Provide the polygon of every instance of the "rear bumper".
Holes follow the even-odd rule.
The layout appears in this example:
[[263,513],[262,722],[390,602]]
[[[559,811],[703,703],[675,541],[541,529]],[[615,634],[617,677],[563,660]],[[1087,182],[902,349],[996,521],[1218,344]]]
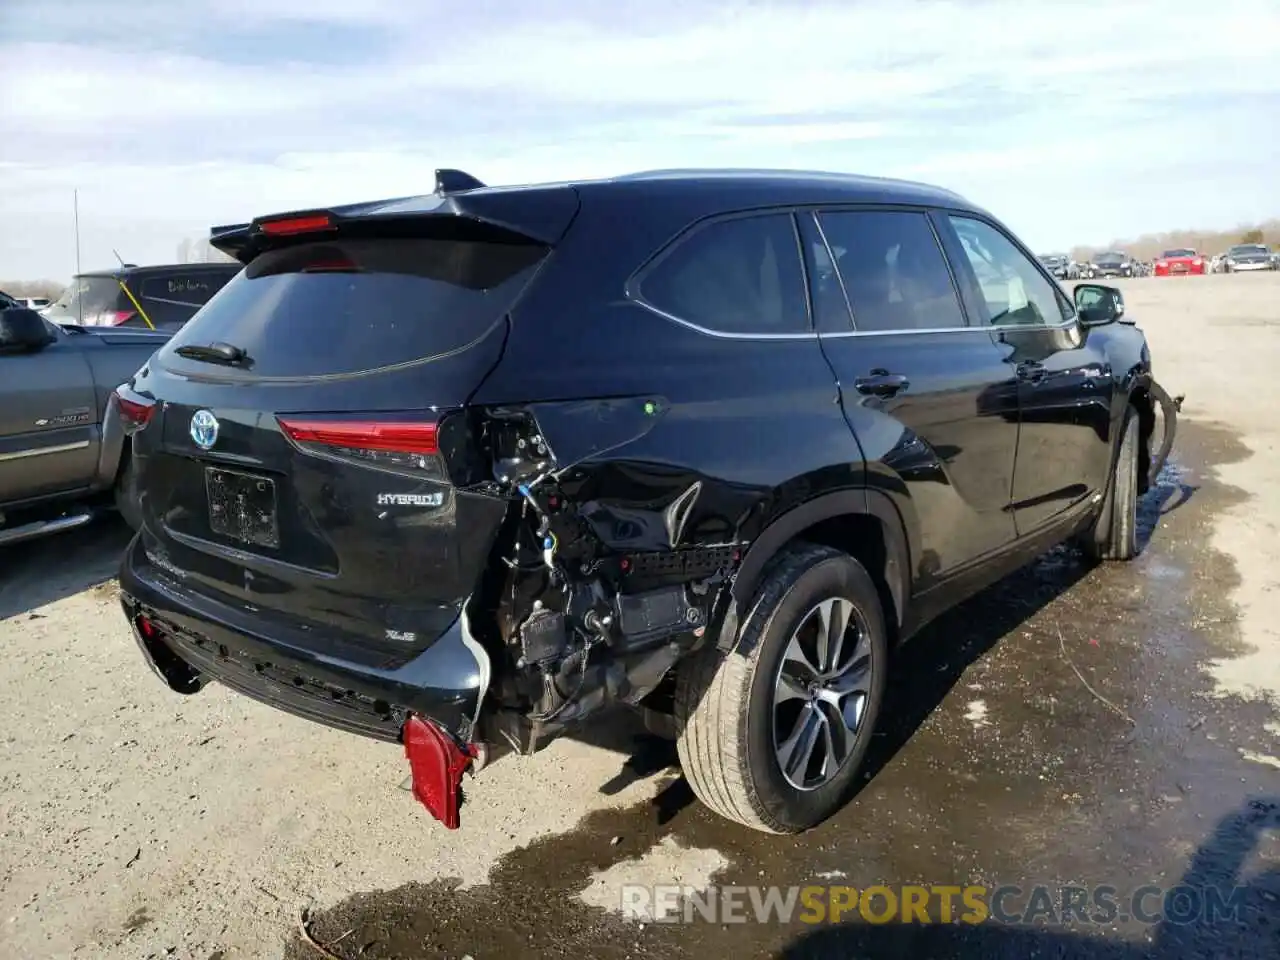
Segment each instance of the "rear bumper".
[[154,672],[178,693],[195,693],[210,679],[276,708],[339,729],[390,742],[399,742],[403,725],[411,713],[430,718],[465,743],[474,739],[479,707],[489,681],[489,661],[482,647],[469,635],[463,615],[419,656],[394,669],[368,666],[293,647],[233,624],[245,614],[194,592],[149,561],[138,537],[126,551],[120,570],[121,602],[142,654]]
[[1239,262],[1231,264],[1231,269],[1236,272],[1275,269],[1272,263],[1264,261],[1257,262]]

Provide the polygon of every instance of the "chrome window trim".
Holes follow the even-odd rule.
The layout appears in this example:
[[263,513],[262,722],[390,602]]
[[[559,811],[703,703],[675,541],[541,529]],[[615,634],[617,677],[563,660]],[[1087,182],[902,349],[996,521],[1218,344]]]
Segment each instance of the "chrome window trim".
[[29,448],[0,454],[0,462],[34,457],[43,455],[70,452],[88,448],[91,442],[87,440],[70,443],[38,448]]
[[[806,281],[806,306],[811,327],[815,324],[807,284],[808,279],[802,241],[796,217],[809,214],[830,255],[831,251],[817,214],[829,206],[807,204],[746,209],[707,217],[681,230],[640,266],[625,283],[623,295],[626,301],[666,320],[713,339],[745,341],[796,341],[832,338],[928,335],[1018,330],[1023,331],[1055,331],[1078,327],[1078,318],[1075,313],[1058,323],[1029,325],[1013,324],[966,325],[956,327],[866,331],[853,329],[846,331],[820,334],[815,330],[787,333],[741,333],[708,328],[657,307],[644,297],[640,289],[644,276],[665,259],[689,236],[716,223],[737,219],[775,215],[789,216],[796,236],[801,269]],[[928,216],[930,210],[936,209],[945,216],[960,216],[977,220],[1005,233],[985,216],[972,211],[938,207],[890,204],[831,204],[829,209],[853,211],[864,209],[898,208],[914,210]],[[930,224],[951,277],[963,317],[968,315],[949,258],[930,218]],[[837,272],[848,307],[848,300],[842,279]],[[1073,306],[1069,298],[1063,294],[1064,301]],[[1021,249],[1020,244],[1013,240],[1014,248]]]
[[772,334],[762,333],[734,333],[707,328],[664,311],[643,300],[629,297],[632,303],[664,319],[703,335],[717,339],[756,341],[797,340],[809,340],[854,337],[904,336],[922,334],[989,333],[996,331],[1064,330],[1078,325],[1075,318],[1055,324],[1022,325],[1018,324],[995,324],[984,326],[963,326],[955,327],[865,331],[853,330],[820,334],[814,331],[795,333]]

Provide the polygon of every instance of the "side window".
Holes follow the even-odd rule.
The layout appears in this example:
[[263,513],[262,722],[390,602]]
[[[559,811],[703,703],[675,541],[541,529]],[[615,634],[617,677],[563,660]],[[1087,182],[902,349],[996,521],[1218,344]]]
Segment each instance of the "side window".
[[183,275],[179,274],[146,278],[142,286],[142,296],[159,302],[182,306],[199,307],[208,301],[227,281],[226,277],[219,275],[204,276],[200,275]]
[[1056,324],[1071,315],[1071,308],[1065,297],[1004,234],[987,223],[967,217],[948,216],[976,278],[987,311],[986,322],[995,325],[1031,325]]
[[743,334],[805,333],[810,330],[799,250],[790,214],[769,214],[715,222],[696,230],[678,242],[641,280],[639,293],[650,305],[679,318],[714,331]]
[[925,213],[899,211],[823,212],[818,219],[834,258],[853,312],[854,326],[860,331],[945,329],[965,326],[965,320],[947,265]]

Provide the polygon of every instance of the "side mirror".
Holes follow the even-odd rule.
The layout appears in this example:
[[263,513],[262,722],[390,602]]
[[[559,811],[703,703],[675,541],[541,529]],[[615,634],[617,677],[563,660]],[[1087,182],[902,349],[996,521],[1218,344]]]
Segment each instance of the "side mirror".
[[1076,285],[1073,290],[1073,297],[1080,324],[1084,326],[1100,326],[1120,320],[1124,315],[1125,308],[1122,293],[1118,288],[1097,284],[1088,283]]
[[35,311],[22,306],[0,310],[0,352],[13,353],[34,352],[42,349],[55,339],[42,317]]

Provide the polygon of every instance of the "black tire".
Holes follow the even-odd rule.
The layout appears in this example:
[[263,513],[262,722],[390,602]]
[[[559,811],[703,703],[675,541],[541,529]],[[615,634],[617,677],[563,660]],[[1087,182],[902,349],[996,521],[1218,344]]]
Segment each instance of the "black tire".
[[[881,708],[887,667],[886,632],[878,592],[866,570],[850,556],[828,547],[800,544],[788,549],[772,564],[741,627],[739,644],[726,656],[713,646],[698,652],[679,669],[675,704],[679,756],[685,776],[696,796],[714,812],[749,827],[768,833],[795,833],[817,825],[838,810],[852,794]],[[801,789],[786,779],[777,755],[774,726],[775,685],[792,635],[820,602],[835,598],[850,602],[868,650],[870,678],[847,757],[829,781],[810,789]]]
[[1135,558],[1141,552],[1137,534],[1137,521],[1139,458],[1141,451],[1138,417],[1131,405],[1126,411],[1120,444],[1103,507],[1092,531],[1083,538],[1083,545],[1087,553],[1096,560],[1125,561]]
[[138,494],[137,473],[133,459],[127,449],[124,453],[124,462],[119,470],[114,490],[115,504],[119,513],[131,529],[137,532],[142,527],[142,520]]

